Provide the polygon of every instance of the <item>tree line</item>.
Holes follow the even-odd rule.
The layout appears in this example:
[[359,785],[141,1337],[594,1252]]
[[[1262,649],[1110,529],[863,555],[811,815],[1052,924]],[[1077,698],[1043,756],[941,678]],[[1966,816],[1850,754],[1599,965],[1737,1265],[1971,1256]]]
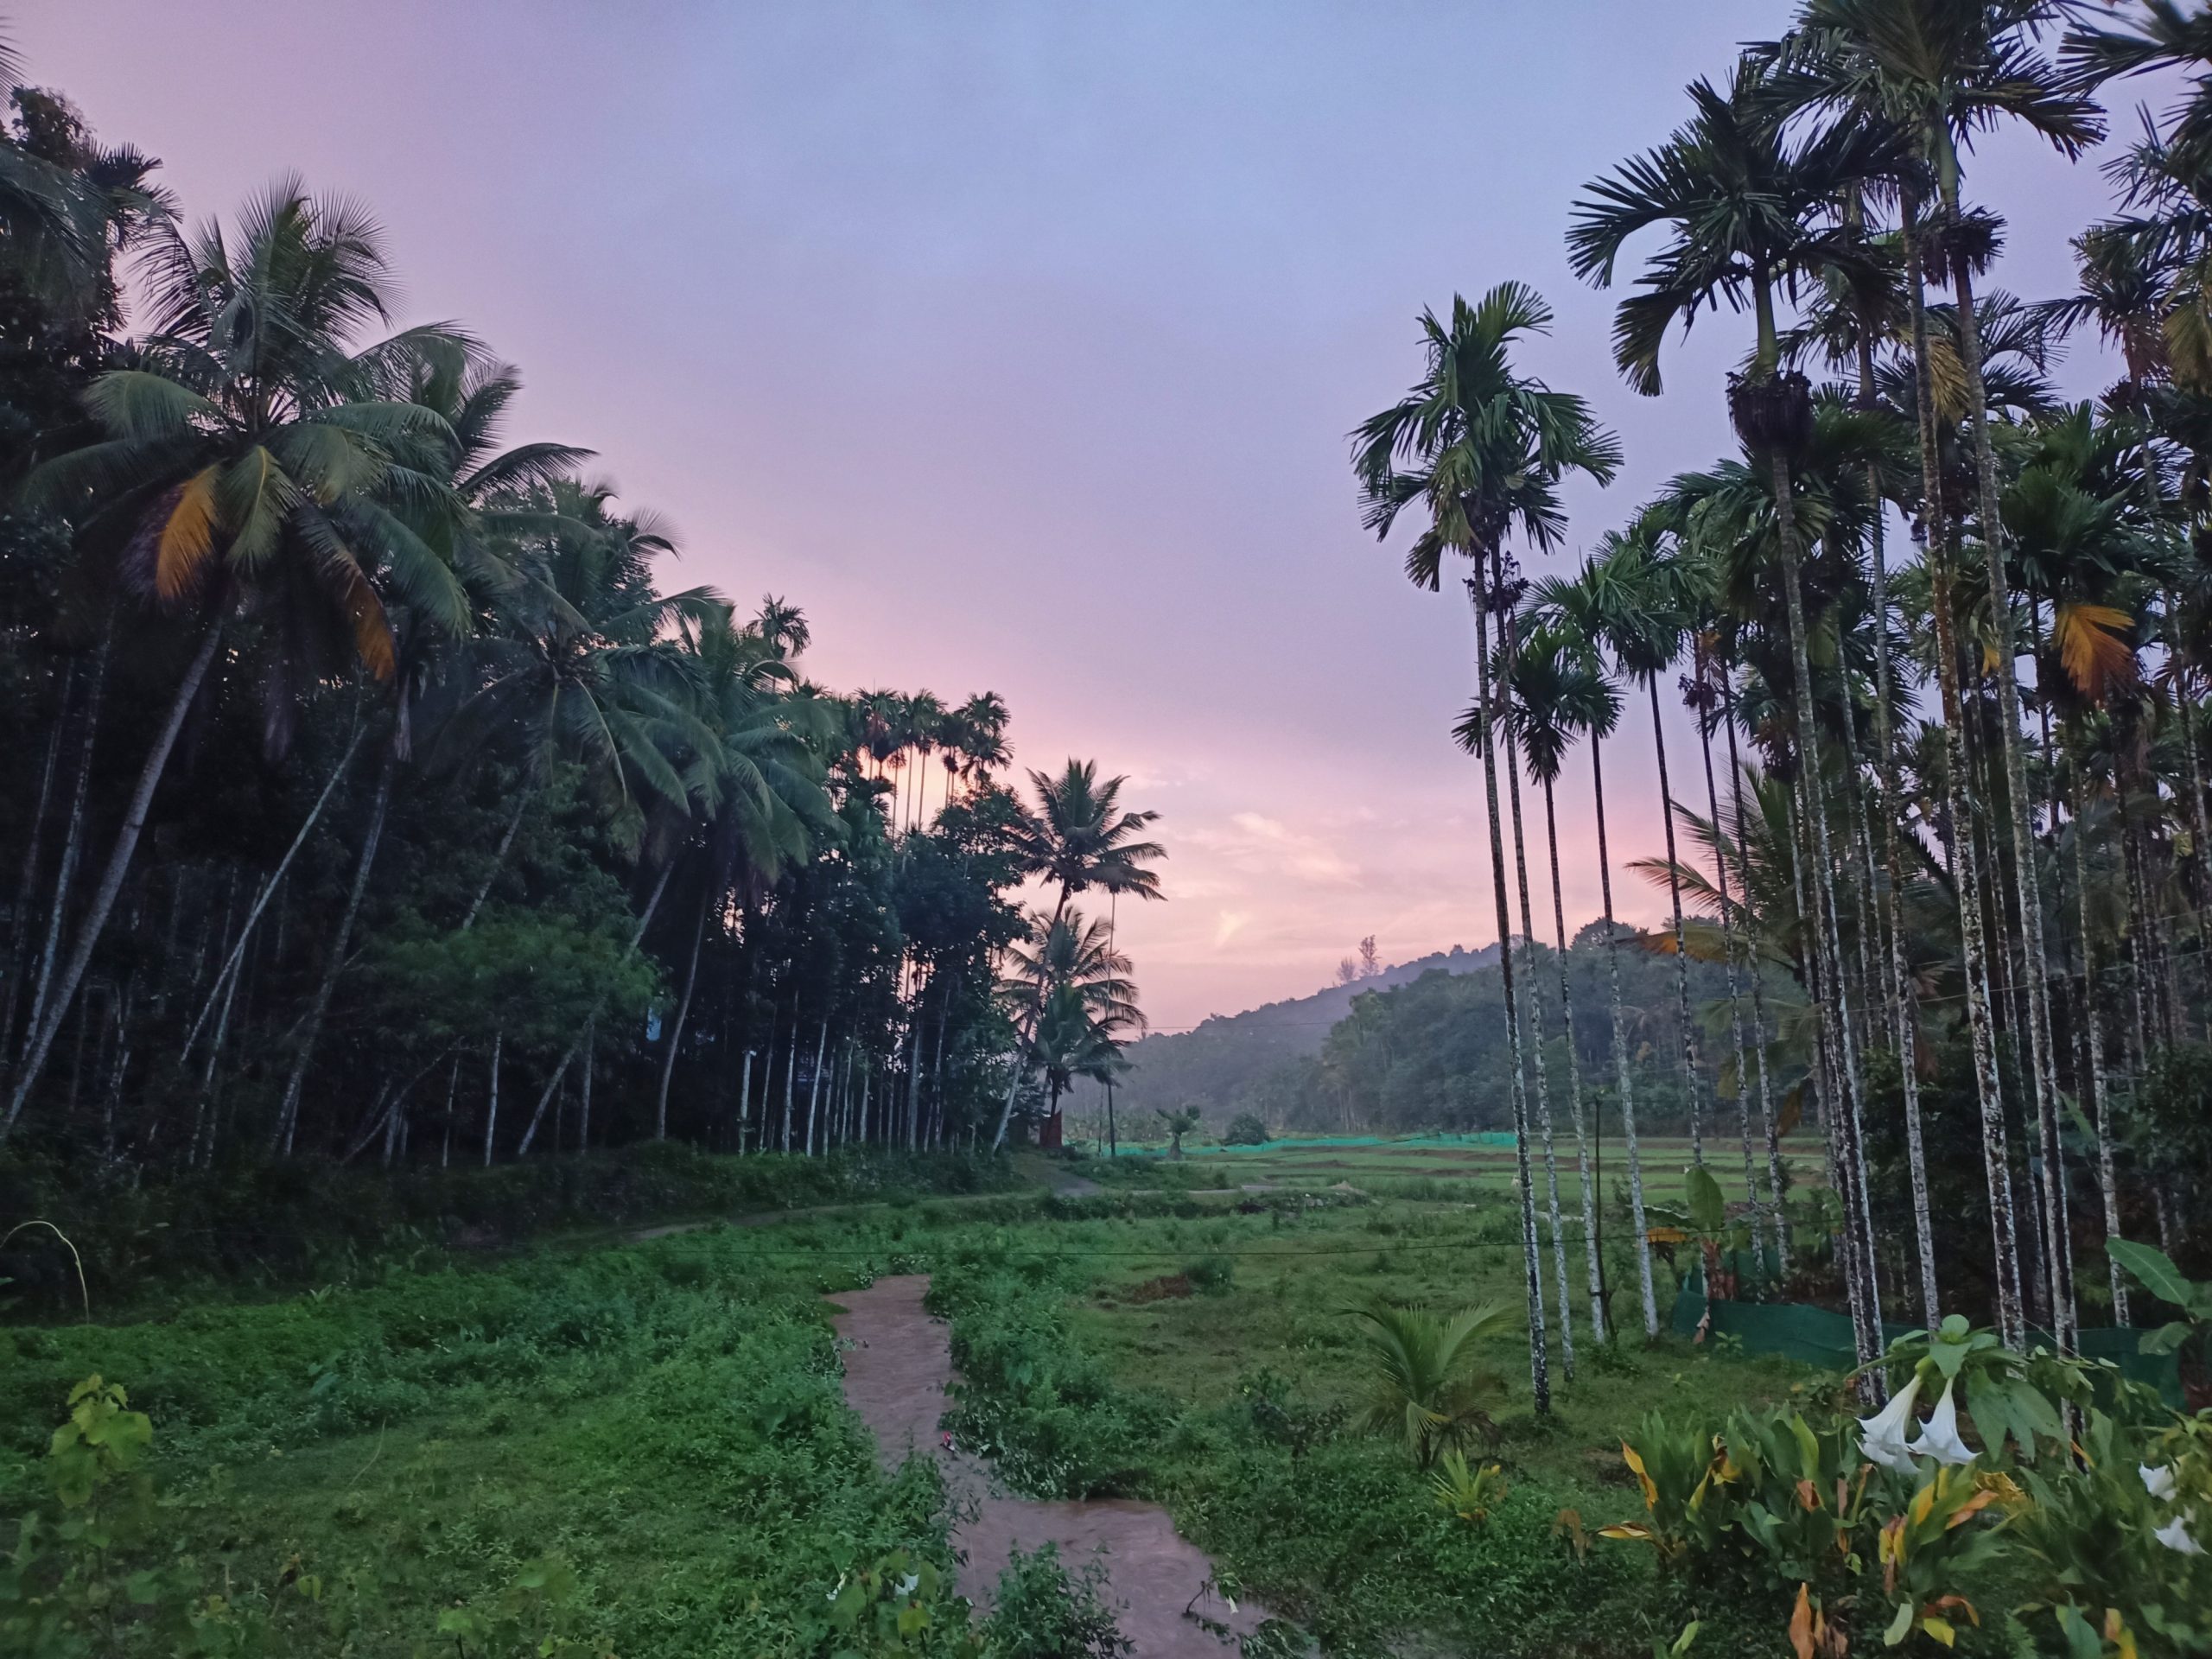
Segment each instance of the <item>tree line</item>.
[[[1573,1021],[1555,828],[1563,755],[1588,744],[1604,917],[1614,919],[1603,750],[1639,702],[1657,753],[1666,851],[1643,868],[1669,894],[1668,921],[1642,942],[1675,967],[1678,1075],[1696,1160],[1741,1157],[1760,1248],[1781,1273],[1814,1242],[1792,1238],[1777,1139],[1794,1102],[1819,1131],[1834,1197],[1829,1289],[1852,1312],[1862,1362],[1880,1353],[1879,1319],[1972,1310],[2020,1349],[2037,1327],[2070,1351],[2086,1305],[2129,1323],[2129,1286],[2106,1244],[2151,1231],[2170,1252],[2194,1249],[2186,1197],[2207,1170],[2201,1006],[2208,851],[2202,702],[2212,611],[2212,401],[2211,38],[2201,11],[2159,3],[2096,9],[2033,0],[1807,0],[1784,32],[1690,87],[1681,127],[1587,186],[1573,207],[1567,251],[1579,276],[1626,293],[1614,315],[1614,357],[1632,391],[1662,396],[1665,344],[1707,309],[1748,320],[1745,353],[1720,393],[1739,447],[1626,513],[1570,571],[1531,580],[1516,551],[1563,548],[1562,480],[1613,480],[1623,453],[1590,403],[1521,372],[1516,346],[1551,323],[1540,296],[1511,282],[1421,319],[1422,378],[1352,434],[1352,463],[1371,531],[1414,521],[1405,572],[1431,591],[1458,557],[1476,625],[1478,694],[1457,732],[1484,768],[1491,905],[1509,951],[1502,971],[1535,1389],[1548,1396],[1548,1347],[1566,1336],[1572,1255],[1556,1173],[1539,1186],[1529,1158],[1563,1105],[1580,1168],[1583,1238],[1594,1238],[1587,1141],[1602,1077],[1625,1137],[1644,1326],[1656,1330],[1636,1132],[1639,1096],[1614,977],[1611,1054],[1592,1067],[1570,1040],[1564,1077],[1547,1065],[1547,1018]],[[2075,163],[2107,134],[2107,89],[2150,70],[2181,71],[2183,92],[2110,162],[2111,213],[2074,238],[2077,291],[2030,301],[1987,286],[2006,228],[1967,188],[1975,143],[1995,130],[2025,129]],[[2098,399],[2066,404],[2049,378],[2068,334],[2089,330],[2116,349],[2122,373]],[[1690,1007],[1689,962],[1719,963],[1726,986],[1708,1027]],[[1668,753],[1663,702],[1677,694],[1694,717],[1695,752]],[[1549,861],[1550,914],[1532,906],[1531,856]],[[1796,982],[1787,1006],[1764,988],[1770,971]]]
[[653,1137],[734,1151],[817,1154],[842,1146],[991,1147],[1053,1110],[1072,1077],[1106,1075],[1142,1021],[1128,959],[1078,899],[1160,896],[1150,822],[1088,760],[1009,781],[1008,708],[997,695],[836,691],[805,674],[810,619],[772,595],[749,615],[711,587],[664,587],[676,533],[591,472],[591,450],[507,436],[521,377],[458,325],[392,326],[393,273],[378,228],[363,209],[282,178],[225,223],[188,224],[146,156],[100,143],[60,95],[32,87],[0,46],[10,115],[0,137],[0,690],[11,741],[0,750],[0,864],[8,883],[0,959],[0,1140],[10,1155],[119,1177],[300,1159],[480,1164]]

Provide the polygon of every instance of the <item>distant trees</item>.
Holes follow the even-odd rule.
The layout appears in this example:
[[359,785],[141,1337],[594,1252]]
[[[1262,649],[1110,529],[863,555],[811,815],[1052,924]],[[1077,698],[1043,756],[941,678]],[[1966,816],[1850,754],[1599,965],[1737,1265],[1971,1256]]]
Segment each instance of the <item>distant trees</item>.
[[[1077,895],[1158,897],[1160,848],[1090,761],[1032,778],[1033,806],[1004,786],[1010,712],[996,694],[836,693],[806,677],[809,617],[776,595],[747,618],[712,588],[658,585],[673,531],[582,472],[589,450],[503,436],[521,378],[456,327],[388,330],[390,260],[366,213],[283,179],[226,226],[182,226],[141,156],[99,147],[60,99],[17,87],[0,162],[0,698],[14,741],[0,751],[0,1140],[22,1151],[128,1174],[284,1157],[489,1162],[652,1135],[736,1150],[994,1144],[1019,1107],[1050,1112],[1072,1077],[1108,1075],[1142,1017],[1109,921],[1086,921]],[[127,319],[118,298],[131,257],[144,306]],[[1032,879],[1053,890],[1035,918],[1017,897]]]

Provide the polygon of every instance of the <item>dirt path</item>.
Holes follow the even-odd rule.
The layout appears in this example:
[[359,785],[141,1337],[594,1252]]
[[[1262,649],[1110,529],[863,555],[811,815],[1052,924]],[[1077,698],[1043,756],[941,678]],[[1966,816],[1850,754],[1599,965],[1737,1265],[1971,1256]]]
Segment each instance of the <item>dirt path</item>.
[[953,1534],[962,1558],[956,1586],[969,1601],[984,1607],[1011,1549],[1055,1542],[1065,1563],[1074,1568],[1100,1553],[1108,1573],[1106,1595],[1138,1659],[1222,1659],[1230,1647],[1184,1611],[1188,1605],[1243,1637],[1252,1632],[1269,1616],[1255,1604],[1241,1600],[1234,1611],[1206,1586],[1211,1569],[1206,1557],[1177,1534],[1165,1510],[1131,1500],[1039,1502],[1011,1497],[997,1489],[984,1462],[945,1446],[938,1428],[952,1372],[948,1332],[922,1307],[926,1275],[880,1278],[869,1288],[837,1295],[836,1331],[852,1344],[843,1356],[846,1399],[871,1427],[886,1467],[895,1467],[912,1452],[926,1452],[939,1459],[956,1514],[975,1511]]

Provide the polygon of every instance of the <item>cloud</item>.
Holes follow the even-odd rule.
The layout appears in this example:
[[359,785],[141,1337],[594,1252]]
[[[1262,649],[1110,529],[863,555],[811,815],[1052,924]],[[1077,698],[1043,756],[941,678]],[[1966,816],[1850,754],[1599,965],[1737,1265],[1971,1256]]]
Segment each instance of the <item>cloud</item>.
[[1248,810],[1231,812],[1224,824],[1196,826],[1185,831],[1183,838],[1255,874],[1279,878],[1287,875],[1312,886],[1346,888],[1360,885],[1361,869],[1319,836],[1294,830],[1279,819]]
[[1249,912],[1224,909],[1219,912],[1213,935],[1213,943],[1216,950],[1227,945],[1238,933],[1243,930],[1251,919]]

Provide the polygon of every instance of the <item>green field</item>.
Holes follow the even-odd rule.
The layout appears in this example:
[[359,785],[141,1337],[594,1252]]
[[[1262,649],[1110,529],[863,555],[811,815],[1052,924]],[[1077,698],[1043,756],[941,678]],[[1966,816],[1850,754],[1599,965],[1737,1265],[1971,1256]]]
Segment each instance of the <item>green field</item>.
[[[125,1384],[155,1422],[160,1552],[202,1588],[228,1585],[226,1617],[270,1621],[279,1651],[429,1652],[442,1611],[515,1609],[525,1647],[556,1625],[623,1656],[831,1653],[826,1599],[846,1575],[899,1548],[945,1559],[938,1484],[925,1463],[886,1479],[842,1395],[824,1295],[889,1271],[935,1273],[968,1382],[959,1432],[1029,1490],[1065,1496],[1126,1492],[1160,1500],[1229,1578],[1341,1654],[1429,1649],[1638,1656],[1683,1611],[1638,1552],[1600,1544],[1583,1560],[1552,1529],[1563,1508],[1600,1523],[1637,1507],[1618,1462],[1618,1440],[1645,1409],[1777,1397],[1809,1379],[1787,1365],[1639,1341],[1597,1355],[1576,1294],[1582,1364],[1545,1421],[1531,1412],[1526,1344],[1516,1334],[1487,1343],[1479,1358],[1499,1378],[1491,1447],[1513,1489],[1490,1523],[1474,1528],[1438,1510],[1402,1446],[1345,1422],[1366,1378],[1349,1311],[1379,1296],[1451,1307],[1522,1297],[1516,1217],[1491,1175],[1456,1166],[1414,1173],[1446,1190],[1415,1198],[1117,1189],[1077,1199],[1032,1192],[886,1205],[600,1246],[536,1249],[494,1265],[386,1271],[264,1304],[202,1306],[155,1324],[33,1328],[0,1336],[0,1403],[10,1508],[41,1478],[36,1459],[71,1383],[93,1371]],[[559,1609],[514,1585],[546,1556],[571,1564],[576,1588]],[[1319,1182],[1277,1151],[1269,1174]],[[1633,1271],[1615,1246],[1615,1285]]]

